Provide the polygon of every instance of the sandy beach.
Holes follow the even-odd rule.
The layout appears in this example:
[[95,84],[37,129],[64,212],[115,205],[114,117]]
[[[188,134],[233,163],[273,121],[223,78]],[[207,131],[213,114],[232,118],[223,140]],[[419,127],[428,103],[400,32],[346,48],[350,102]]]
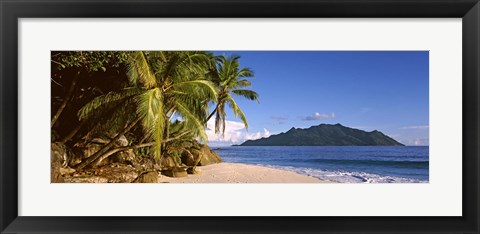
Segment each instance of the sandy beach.
[[161,176],[160,182],[179,183],[331,183],[327,181],[323,181],[313,177],[299,174],[294,172],[282,170],[259,166],[235,163],[220,163],[201,167],[197,167],[203,172],[201,174],[189,175],[188,177],[178,178],[170,178],[172,177]]

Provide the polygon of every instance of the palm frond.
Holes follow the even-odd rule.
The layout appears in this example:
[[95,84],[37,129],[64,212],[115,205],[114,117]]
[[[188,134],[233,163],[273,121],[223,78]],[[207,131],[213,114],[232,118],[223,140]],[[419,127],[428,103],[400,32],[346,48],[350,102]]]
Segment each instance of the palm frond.
[[185,104],[178,100],[176,100],[175,104],[178,111],[181,116],[185,121],[186,125],[191,127],[191,130],[197,132],[200,139],[200,140],[205,142],[208,138],[207,138],[203,123],[197,118],[196,114],[191,111]]
[[163,109],[163,96],[161,90],[158,88],[155,88],[148,90],[141,94],[136,97],[135,100],[137,104],[137,113],[142,119],[142,125],[147,129],[152,129],[156,122],[157,116],[160,113],[156,112],[160,109]]
[[238,106],[232,97],[229,95],[226,99],[229,106],[232,110],[235,116],[236,117],[240,117],[240,118],[244,124],[246,129],[248,129],[248,123],[245,115],[241,109]]
[[144,92],[136,97],[137,108],[136,112],[142,119],[142,125],[144,130],[144,134],[148,134],[150,139],[155,141],[155,145],[153,146],[154,152],[154,156],[157,160],[160,158],[162,149],[161,148],[161,144],[163,139],[163,135],[165,123],[164,102],[163,94],[159,88],[154,88]]
[[92,117],[96,115],[101,115],[109,111],[121,102],[136,95],[140,94],[143,90],[136,88],[128,88],[118,92],[113,92],[113,91],[95,98],[80,109],[77,114],[79,120],[84,120]]
[[124,129],[125,126],[137,117],[135,111],[136,107],[133,99],[128,99],[118,105],[110,111],[108,113],[94,117],[93,126],[90,126],[90,131],[93,135],[102,134],[108,134],[112,135],[117,133]]
[[259,94],[254,91],[250,90],[246,90],[236,89],[237,90],[232,90],[232,93],[237,94],[235,95],[241,96],[250,100],[256,100],[258,104],[259,102]]
[[237,81],[235,85],[235,88],[243,88],[251,86],[251,82],[247,80],[243,79],[238,81]]
[[[206,94],[206,98],[211,99],[215,99],[217,95],[217,90],[213,82],[206,80],[193,80],[189,81],[186,81],[172,84],[176,90],[174,91],[181,91],[179,92],[186,91],[190,91],[189,94],[192,94],[192,92],[201,91],[207,91],[203,93]],[[197,86],[197,85],[201,86],[206,89],[202,90],[199,90]]]
[[130,82],[135,86],[139,84],[147,88],[151,88],[156,86],[157,84],[155,75],[146,57],[145,53],[141,51],[133,52],[129,54],[128,67],[128,72],[127,74]]
[[167,56],[166,58],[165,52],[161,51],[154,51],[150,52],[152,56],[152,58],[158,59],[161,62],[166,62],[167,60]]
[[246,67],[241,69],[237,72],[237,76],[240,77],[246,77],[250,78],[254,77],[254,73],[250,68],[246,68]]
[[239,62],[240,56],[233,55],[229,57],[222,56],[216,57],[217,66],[217,70],[214,74],[218,76],[218,78],[213,80],[218,85],[219,93],[217,99],[217,111],[215,119],[215,132],[224,134],[225,130],[226,113],[225,112],[225,104],[228,104],[234,113],[235,117],[240,117],[246,128],[248,128],[248,123],[244,113],[238,106],[230,94],[232,93],[236,95],[244,97],[250,100],[256,100],[258,103],[258,94],[255,92],[250,90],[242,89],[243,88],[251,86],[251,82],[245,79],[240,78],[249,78],[254,76],[254,72],[248,67],[240,68],[240,64]]
[[[162,114],[158,114],[155,123],[155,127],[153,131],[154,135],[155,145],[153,146],[154,152],[154,158],[158,160],[159,159],[161,158],[162,154],[162,144],[163,136],[165,125],[165,118]],[[163,110],[163,106],[158,108],[162,108]],[[164,111],[159,111],[162,112],[163,112]]]

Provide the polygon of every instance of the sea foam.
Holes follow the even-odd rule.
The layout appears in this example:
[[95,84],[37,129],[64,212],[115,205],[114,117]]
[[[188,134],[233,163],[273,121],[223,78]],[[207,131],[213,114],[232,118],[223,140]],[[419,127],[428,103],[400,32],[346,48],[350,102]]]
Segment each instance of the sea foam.
[[343,183],[428,183],[428,181],[410,178],[404,178],[400,177],[388,176],[381,175],[363,172],[348,171],[336,170],[337,171],[310,168],[300,167],[283,166],[271,165],[257,164],[260,166],[264,166],[277,169],[292,171],[297,173],[314,177],[325,181],[329,181]]

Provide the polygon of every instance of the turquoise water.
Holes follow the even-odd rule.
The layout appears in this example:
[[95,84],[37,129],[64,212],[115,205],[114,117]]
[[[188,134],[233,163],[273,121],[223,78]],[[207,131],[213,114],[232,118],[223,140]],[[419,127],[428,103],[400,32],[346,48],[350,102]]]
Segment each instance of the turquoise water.
[[293,171],[298,173],[312,176],[324,180],[348,183],[427,183],[429,180],[429,150],[428,146],[230,146],[232,147],[213,148],[220,155],[225,162],[241,163],[259,165]]

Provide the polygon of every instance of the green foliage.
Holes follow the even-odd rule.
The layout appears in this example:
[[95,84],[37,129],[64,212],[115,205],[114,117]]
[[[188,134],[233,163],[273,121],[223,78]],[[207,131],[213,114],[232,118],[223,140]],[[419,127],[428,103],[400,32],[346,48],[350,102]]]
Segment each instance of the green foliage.
[[241,119],[245,126],[245,128],[248,128],[248,125],[246,117],[242,110],[240,109],[234,100],[231,96],[229,96],[226,98],[226,102],[230,105],[229,106],[232,110],[235,116],[236,117]]
[[97,115],[97,116],[106,114],[108,112],[112,111],[112,109],[117,108],[119,104],[129,98],[134,97],[141,94],[143,90],[136,88],[127,88],[123,90],[118,92],[110,92],[104,95],[101,95],[95,98],[91,101],[82,107],[78,112],[78,116],[79,120],[85,120]]
[[135,106],[133,100],[127,99],[115,107],[109,112],[96,118],[97,122],[95,126],[92,130],[93,133],[105,133],[111,135],[116,134],[124,129],[132,120],[136,118],[135,110]]
[[171,137],[175,139],[170,141],[165,144],[165,154],[174,159],[177,163],[181,164],[181,156],[184,151],[191,148],[194,144],[193,145],[194,138],[193,138],[195,134],[192,133],[188,134],[184,134],[189,127],[187,126],[185,121],[175,121],[170,125]]
[[135,149],[135,154],[138,155],[150,155],[151,153],[151,148],[149,147],[145,147],[143,148],[139,148]]
[[216,132],[225,132],[225,108],[227,104],[248,128],[246,116],[236,103],[231,94],[258,102],[258,93],[247,89],[252,84],[246,79],[254,76],[250,68],[240,68],[238,55],[229,58],[222,56],[216,57],[212,53],[195,51],[152,51],[110,52],[106,51],[90,52],[70,52],[52,53],[52,63],[55,69],[77,68],[84,69],[88,72],[94,72],[123,67],[128,79],[128,87],[106,93],[95,97],[80,108],[77,114],[79,120],[95,123],[91,128],[93,132],[116,133],[120,132],[135,119],[140,119],[140,124],[136,130],[138,135],[140,129],[143,136],[136,138],[137,143],[147,143],[154,146],[136,150],[138,154],[151,155],[157,160],[164,156],[170,156],[179,162],[182,152],[192,147],[192,141],[199,140],[203,142],[207,141],[205,126],[209,116],[209,103],[216,103]]
[[127,61],[128,57],[128,52],[106,51],[61,51],[63,52],[56,51],[52,51],[51,61],[54,69],[59,70],[75,67],[84,69],[88,72],[102,71],[105,72],[108,67],[113,68],[117,68],[123,63]]
[[251,90],[244,89],[252,85],[248,80],[244,79],[254,77],[253,71],[249,68],[240,68],[240,64],[239,62],[240,56],[233,56],[229,57],[221,56],[216,59],[217,63],[216,72],[213,79],[217,85],[219,90],[217,101],[215,124],[215,133],[225,133],[225,122],[226,118],[225,105],[227,104],[232,110],[235,116],[240,118],[247,129],[248,127],[248,123],[245,115],[236,103],[231,94],[259,102],[257,93]]
[[137,114],[142,118],[142,124],[145,134],[149,135],[157,142],[154,146],[154,154],[155,158],[159,158],[161,151],[161,143],[163,139],[164,127],[165,122],[164,101],[164,96],[162,91],[158,88],[155,88],[144,91],[142,95],[138,96],[137,101]]
[[200,104],[201,100],[210,100],[216,97],[216,91],[214,85],[210,81],[206,80],[206,74],[210,63],[207,61],[209,57],[203,52],[137,52],[131,55],[131,65],[129,68],[129,78],[132,84],[136,86],[140,86],[144,89],[145,94],[140,96],[137,107],[137,112],[143,121],[144,133],[150,136],[150,139],[155,141],[154,152],[154,156],[158,159],[162,154],[162,141],[170,136],[168,130],[170,120],[174,114],[181,116],[190,130],[198,135],[202,140],[206,140],[206,136],[202,119],[204,118],[206,111]]
[[[110,128],[117,129],[125,126],[129,119],[140,118],[143,131],[147,138],[155,143],[151,149],[153,156],[158,160],[164,152],[168,154],[168,147],[173,143],[164,143],[170,136],[183,134],[178,132],[180,128],[185,134],[181,136],[191,139],[196,137],[203,141],[207,140],[204,126],[208,112],[208,102],[216,101],[217,93],[217,86],[210,79],[210,73],[215,67],[215,57],[208,53],[191,51],[179,52],[146,52],[139,51],[127,53],[127,74],[131,87],[117,92],[112,92],[95,98],[79,110],[78,115],[81,120],[102,117],[102,119],[109,119],[109,124],[104,125]],[[182,118],[182,124],[171,125],[171,121],[174,115]],[[116,110],[121,110],[126,117],[118,116]],[[105,113],[113,113],[108,115]],[[169,129],[174,127],[177,129]]]
[[135,86],[139,85],[145,88],[151,88],[157,86],[156,78],[154,73],[148,62],[144,52],[136,52],[132,53],[129,53],[128,58],[128,76],[131,83]]

